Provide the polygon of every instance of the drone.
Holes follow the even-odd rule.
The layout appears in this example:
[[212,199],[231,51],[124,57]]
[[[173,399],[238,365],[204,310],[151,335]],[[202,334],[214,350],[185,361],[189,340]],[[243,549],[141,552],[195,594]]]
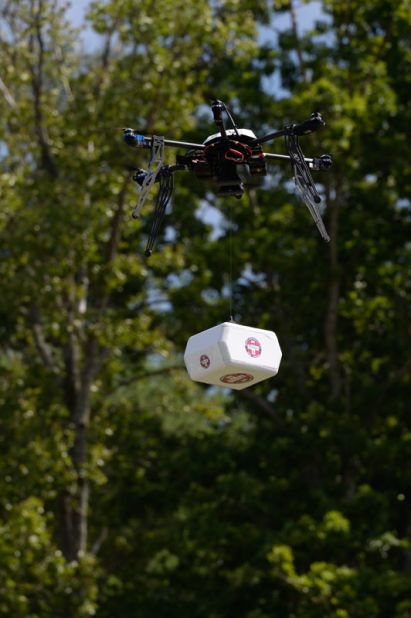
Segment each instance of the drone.
[[[166,139],[162,136],[154,135],[147,137],[130,128],[123,129],[124,140],[129,147],[150,149],[150,158],[147,170],[134,168],[133,179],[141,189],[138,201],[131,216],[138,219],[148,194],[156,182],[160,185],[155,201],[154,216],[145,251],[147,257],[151,255],[163,221],[173,190],[173,174],[177,171],[190,171],[200,180],[214,182],[216,194],[223,197],[230,196],[241,198],[246,188],[261,186],[264,178],[267,174],[267,163],[271,160],[286,160],[290,162],[297,190],[310,212],[323,239],[328,242],[330,238],[323,223],[318,205],[321,201],[313,180],[310,170],[328,170],[332,164],[331,155],[325,154],[317,158],[305,158],[299,143],[299,137],[315,132],[326,124],[319,112],[315,112],[306,120],[300,123],[286,125],[283,129],[271,132],[261,137],[257,137],[252,130],[238,128],[231,112],[224,102],[215,99],[211,105],[214,121],[218,132],[210,136],[201,144]],[[263,152],[262,144],[281,137],[284,137],[287,155]],[[175,165],[165,165],[164,160],[166,146],[186,150],[185,154],[177,154]],[[227,129],[223,117],[223,113],[231,124]]]

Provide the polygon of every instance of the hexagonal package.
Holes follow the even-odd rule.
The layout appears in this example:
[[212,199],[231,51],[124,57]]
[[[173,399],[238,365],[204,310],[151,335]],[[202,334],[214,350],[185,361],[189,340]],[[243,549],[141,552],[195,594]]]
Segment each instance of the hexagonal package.
[[246,388],[277,374],[281,360],[282,354],[275,332],[241,325],[231,322],[225,322],[190,337],[187,343],[184,358],[187,370],[192,380],[239,390]]

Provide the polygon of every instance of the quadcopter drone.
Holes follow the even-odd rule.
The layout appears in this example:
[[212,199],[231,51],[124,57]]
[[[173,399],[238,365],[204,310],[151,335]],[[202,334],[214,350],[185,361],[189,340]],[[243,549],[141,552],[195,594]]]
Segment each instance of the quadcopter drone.
[[[154,217],[145,252],[145,256],[150,256],[164,218],[166,209],[173,191],[173,174],[177,171],[189,171],[194,173],[199,180],[214,181],[217,195],[241,198],[246,187],[260,186],[267,171],[267,160],[288,160],[291,164],[297,190],[308,208],[324,241],[330,240],[321,217],[318,205],[321,199],[315,187],[310,170],[327,170],[332,164],[331,156],[326,154],[316,158],[305,158],[299,143],[299,137],[316,131],[325,125],[320,113],[312,113],[310,118],[301,123],[287,125],[281,130],[269,133],[258,139],[252,130],[237,128],[234,118],[225,104],[219,100],[214,100],[211,107],[218,132],[210,136],[201,144],[170,140],[160,136],[147,137],[130,128],[123,129],[125,143],[134,148],[150,148],[150,159],[147,171],[140,169],[134,169],[133,179],[141,189],[137,205],[133,211],[133,217],[138,218],[148,194],[155,183],[160,183],[155,203]],[[280,137],[284,137],[288,155],[263,152],[262,144]],[[177,155],[175,165],[164,165],[164,146],[185,149],[187,153]],[[223,118],[224,112],[231,124],[231,128],[226,128]]]

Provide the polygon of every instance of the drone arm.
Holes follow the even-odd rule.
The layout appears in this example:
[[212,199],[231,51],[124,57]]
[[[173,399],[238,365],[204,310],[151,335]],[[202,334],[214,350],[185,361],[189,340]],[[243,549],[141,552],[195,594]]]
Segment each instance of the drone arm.
[[[285,155],[274,153],[265,153],[264,151],[263,156],[268,160],[285,160],[289,161],[291,160],[289,155]],[[310,164],[312,161],[312,159],[306,159],[308,158],[304,159]]]
[[265,135],[264,137],[254,139],[251,143],[251,145],[259,145],[275,139],[287,135],[288,131],[287,129],[282,129],[284,130],[275,131]]
[[[310,158],[304,157],[304,161],[307,163],[309,168],[315,171],[321,171],[329,169],[332,164],[332,159],[330,155],[325,154],[318,158]],[[268,160],[284,160],[291,161],[290,155],[285,155],[273,153],[263,153],[265,158]]]
[[326,125],[319,112],[315,112],[311,114],[310,118],[298,124],[292,124],[291,129],[293,134],[299,136],[309,134],[316,131]]
[[143,135],[138,133],[134,130],[130,128],[123,128],[123,136],[124,140],[128,146],[135,148],[147,148],[151,147],[152,142],[152,138],[148,138]]
[[274,139],[291,135],[300,136],[308,134],[316,131],[325,125],[320,113],[316,112],[311,114],[310,118],[300,123],[290,125],[281,130],[273,132],[252,141],[251,144],[253,145],[265,143]]
[[[153,141],[153,137],[148,137],[138,133],[132,129],[123,129],[124,137],[125,142],[131,147],[136,148],[151,148]],[[164,139],[164,145],[173,147],[178,148],[198,148],[203,149],[205,145],[188,142]]]

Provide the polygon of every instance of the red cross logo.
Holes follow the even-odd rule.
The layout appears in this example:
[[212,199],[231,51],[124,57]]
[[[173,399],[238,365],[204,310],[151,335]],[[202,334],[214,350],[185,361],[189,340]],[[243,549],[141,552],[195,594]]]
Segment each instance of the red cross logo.
[[221,377],[220,379],[223,383],[232,384],[239,384],[248,382],[253,380],[254,376],[250,374],[244,373],[235,373],[231,374],[227,374]]
[[246,340],[245,345],[246,352],[252,357],[255,358],[261,355],[262,347],[259,341],[253,337],[251,337]]
[[200,360],[200,364],[203,368],[207,368],[209,367],[211,363],[210,359],[207,355],[203,354],[205,355],[201,355]]

